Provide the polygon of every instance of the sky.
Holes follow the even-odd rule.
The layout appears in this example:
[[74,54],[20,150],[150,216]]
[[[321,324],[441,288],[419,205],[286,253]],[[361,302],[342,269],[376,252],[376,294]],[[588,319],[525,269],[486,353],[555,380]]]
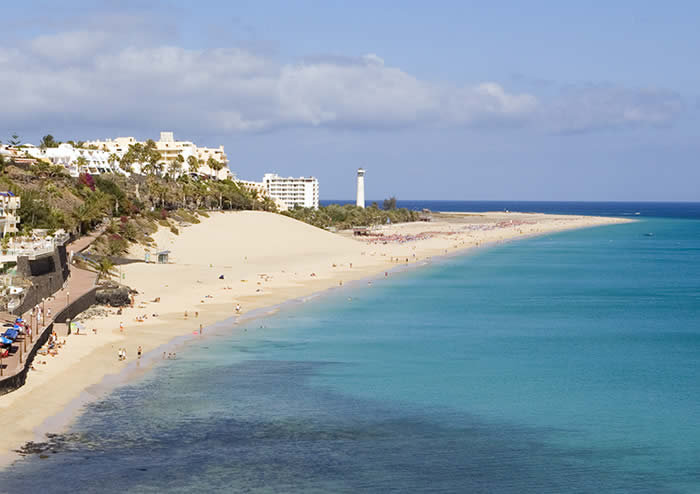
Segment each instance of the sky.
[[0,6],[4,21],[0,39],[0,141],[17,132],[23,141],[36,143],[48,133],[60,140],[83,140],[123,136],[157,139],[160,131],[173,131],[176,138],[210,146],[224,145],[232,171],[241,179],[260,180],[265,172],[319,178],[321,199],[353,199],[356,168],[366,168],[366,195],[371,201],[393,196],[401,199],[497,200],[700,201],[700,28],[700,2],[451,1],[209,1],[36,1],[26,0]]

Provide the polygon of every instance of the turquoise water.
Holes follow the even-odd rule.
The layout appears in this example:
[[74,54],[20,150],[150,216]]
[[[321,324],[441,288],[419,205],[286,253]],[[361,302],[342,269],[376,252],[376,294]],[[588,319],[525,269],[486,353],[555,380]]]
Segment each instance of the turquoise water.
[[183,492],[493,492],[500,493],[599,492],[696,493],[700,485],[700,220],[666,218],[557,234],[494,247],[335,292],[301,305],[288,306],[277,314],[196,341],[144,377],[89,405],[69,434],[57,438],[48,458],[28,457],[0,475],[0,491]]

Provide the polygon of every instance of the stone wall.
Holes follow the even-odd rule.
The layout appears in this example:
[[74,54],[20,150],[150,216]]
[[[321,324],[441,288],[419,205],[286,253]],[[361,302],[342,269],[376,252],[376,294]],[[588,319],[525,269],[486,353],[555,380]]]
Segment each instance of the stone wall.
[[18,307],[13,310],[14,315],[20,315],[29,310],[44,298],[47,298],[62,288],[70,273],[65,245],[56,247],[53,253],[42,255],[32,259],[27,256],[20,256],[17,260],[17,273],[31,281],[32,285],[26,289],[24,298]]
[[70,303],[66,308],[55,316],[54,321],[60,323],[65,323],[68,319],[72,320],[79,314],[95,304],[97,287],[95,287],[89,291]]

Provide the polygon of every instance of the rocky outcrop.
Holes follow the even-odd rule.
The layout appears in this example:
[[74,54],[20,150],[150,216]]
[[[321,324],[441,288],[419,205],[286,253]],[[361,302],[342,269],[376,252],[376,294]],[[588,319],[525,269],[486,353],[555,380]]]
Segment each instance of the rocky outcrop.
[[109,305],[113,307],[119,307],[128,306],[130,303],[130,296],[132,292],[128,287],[117,285],[108,285],[97,289],[96,296],[96,304]]

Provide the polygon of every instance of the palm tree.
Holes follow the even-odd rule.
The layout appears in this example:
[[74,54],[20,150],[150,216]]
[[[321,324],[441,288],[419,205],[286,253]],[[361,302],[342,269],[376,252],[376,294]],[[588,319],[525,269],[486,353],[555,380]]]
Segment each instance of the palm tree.
[[176,178],[182,174],[183,169],[185,160],[182,154],[178,154],[176,158],[169,165],[168,169],[168,173],[172,178]]
[[196,173],[200,165],[200,160],[199,160],[193,155],[192,155],[187,158],[187,163],[189,168],[189,172],[192,173]]
[[118,163],[121,168],[121,163],[119,157],[115,154],[113,153],[108,156],[108,162],[112,168],[113,169],[115,169],[115,164]]
[[78,224],[79,232],[82,235],[86,230],[89,225],[94,219],[95,215],[94,210],[91,203],[85,202],[73,210],[73,215]]
[[99,261],[93,260],[87,260],[89,266],[97,272],[98,276],[98,281],[103,277],[110,278],[113,274],[114,264],[107,256],[103,256]]
[[75,164],[78,168],[79,173],[82,169],[83,169],[88,167],[89,163],[85,157],[81,155],[75,160]]
[[212,157],[209,157],[207,161],[207,165],[214,173],[212,173],[212,177],[216,176],[218,179],[218,171],[220,171],[224,166],[223,164]]
[[100,261],[98,267],[98,274],[100,277],[105,276],[108,278],[112,276],[112,270],[114,266],[113,262],[107,257],[103,257]]

